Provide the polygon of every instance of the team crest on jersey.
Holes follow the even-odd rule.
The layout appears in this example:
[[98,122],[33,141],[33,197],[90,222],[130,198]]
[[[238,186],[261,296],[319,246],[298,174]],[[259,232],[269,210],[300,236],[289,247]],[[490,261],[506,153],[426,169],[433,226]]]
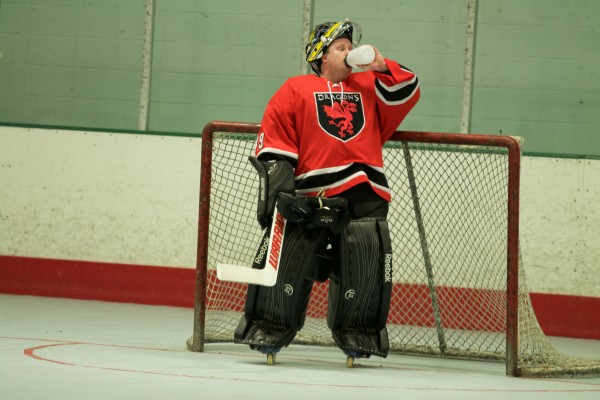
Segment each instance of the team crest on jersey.
[[362,98],[360,93],[340,93],[318,92],[314,94],[315,100],[319,125],[325,132],[339,140],[346,142],[359,135],[364,127],[365,122]]

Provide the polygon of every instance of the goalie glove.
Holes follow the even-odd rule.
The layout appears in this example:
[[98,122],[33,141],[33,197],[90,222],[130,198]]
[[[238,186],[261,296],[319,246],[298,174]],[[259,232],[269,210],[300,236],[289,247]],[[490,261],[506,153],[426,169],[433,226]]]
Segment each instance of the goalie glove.
[[250,162],[258,172],[259,178],[259,190],[257,210],[257,220],[263,230],[271,224],[278,193],[283,193],[292,194],[295,192],[294,173],[293,168],[290,162],[283,160],[264,161],[260,160],[255,157],[249,157]]
[[334,232],[339,232],[346,226],[350,219],[348,208],[347,200],[343,198],[337,197],[330,198],[320,197],[293,196],[286,193],[280,193],[278,196],[277,206],[279,211],[287,221],[294,223],[303,223],[330,228]]

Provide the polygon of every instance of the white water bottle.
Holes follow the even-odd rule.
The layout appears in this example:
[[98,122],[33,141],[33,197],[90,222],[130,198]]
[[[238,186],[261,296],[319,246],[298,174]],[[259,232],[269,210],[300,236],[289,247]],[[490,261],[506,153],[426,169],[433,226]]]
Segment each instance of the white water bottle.
[[374,61],[375,57],[375,51],[372,46],[368,45],[362,45],[352,50],[347,54],[346,59],[346,63],[350,66],[355,68],[361,65],[369,64]]

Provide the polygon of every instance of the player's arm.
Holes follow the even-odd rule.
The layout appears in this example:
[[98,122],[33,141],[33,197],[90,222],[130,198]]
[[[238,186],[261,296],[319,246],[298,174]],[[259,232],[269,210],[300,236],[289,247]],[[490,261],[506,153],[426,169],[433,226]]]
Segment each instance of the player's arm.
[[[382,137],[382,143],[386,142],[404,118],[417,102],[420,96],[419,79],[412,71],[396,62],[385,58],[374,46],[364,45],[352,51],[357,53],[352,58],[358,60],[373,60],[367,64],[358,64],[357,66],[363,69],[372,71],[375,76],[375,88],[377,96],[377,108],[380,124],[380,130]],[[347,57],[351,58],[353,54],[351,53]]]
[[377,97],[377,112],[379,116],[380,126],[380,130],[382,137],[382,143],[386,142],[392,134],[416,104],[420,97],[419,77],[409,69],[394,61],[385,58],[385,62],[388,68],[388,72],[375,72],[375,89]]
[[296,130],[296,115],[294,94],[288,79],[282,86],[273,96],[268,103],[263,116],[259,133],[256,144],[255,153],[256,158],[264,161],[271,160],[288,160],[295,168],[298,158],[298,134]]

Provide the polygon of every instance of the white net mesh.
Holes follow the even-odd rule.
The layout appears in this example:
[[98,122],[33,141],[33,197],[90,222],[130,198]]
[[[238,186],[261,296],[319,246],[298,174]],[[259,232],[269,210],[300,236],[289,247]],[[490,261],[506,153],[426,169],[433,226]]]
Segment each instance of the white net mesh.
[[[466,358],[505,360],[507,344],[507,221],[508,171],[507,150],[501,147],[467,146],[394,142],[384,148],[385,168],[393,195],[389,218],[394,254],[394,272],[391,308],[388,321],[391,352]],[[214,137],[210,203],[205,331],[205,341],[233,341],[233,333],[242,314],[246,292],[246,285],[219,281],[216,277],[216,262],[250,266],[261,237],[261,232],[255,218],[258,183],[256,173],[247,159],[252,152],[256,134],[223,134]],[[519,261],[519,282],[518,363],[523,375],[540,376],[595,374],[600,373],[600,361],[569,357],[554,350],[539,327],[530,302],[522,266]],[[294,343],[335,345],[326,324],[328,282],[314,284],[305,325],[295,338]]]

